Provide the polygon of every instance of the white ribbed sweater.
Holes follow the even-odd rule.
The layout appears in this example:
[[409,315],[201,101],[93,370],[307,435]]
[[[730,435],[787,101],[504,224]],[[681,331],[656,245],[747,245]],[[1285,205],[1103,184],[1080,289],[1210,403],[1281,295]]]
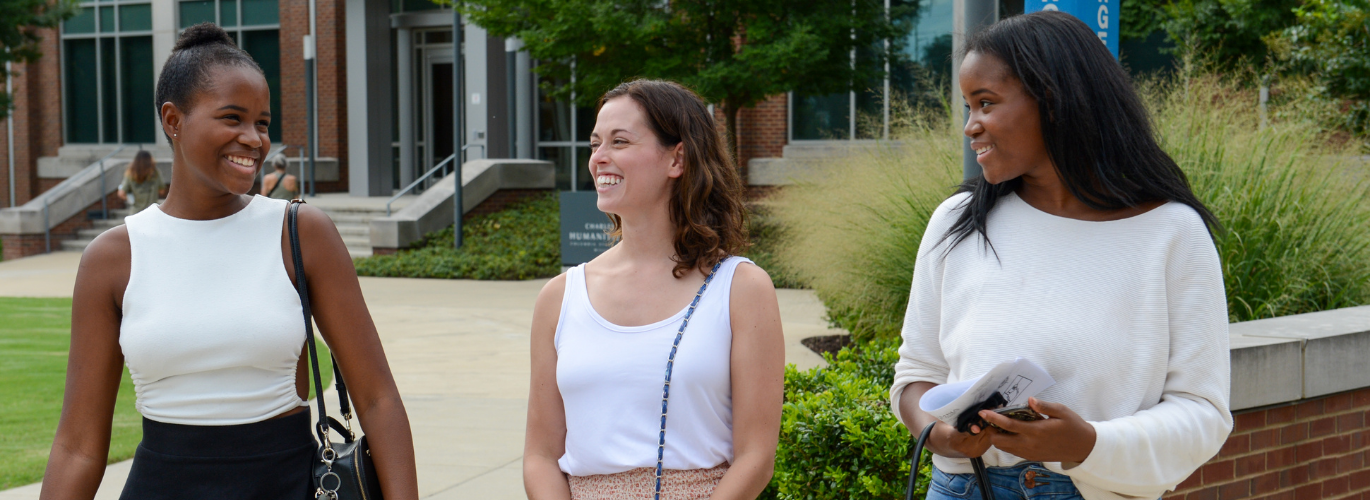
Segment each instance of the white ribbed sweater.
[[[1159,498],[1218,452],[1232,428],[1229,401],[1230,376],[1226,303],[1218,255],[1199,215],[1188,206],[1173,201],[1143,214],[1117,221],[1093,222],[1058,217],[1033,208],[1014,194],[1003,196],[989,216],[987,230],[994,252],[985,249],[978,234],[968,238],[943,256],[948,242],[939,243],[969,195],[960,193],[943,203],[931,218],[919,250],[891,397],[896,416],[903,388],[912,382],[950,383],[981,375],[997,364],[1021,356],[1042,365],[1058,382],[1037,397],[1068,406],[1095,427],[1098,439],[1089,457],[1081,464],[1047,463],[1047,468],[1070,476],[1086,499]],[[934,456],[935,466],[948,473],[971,473],[968,461]],[[988,466],[1009,466],[1023,459],[992,448],[984,457]]]

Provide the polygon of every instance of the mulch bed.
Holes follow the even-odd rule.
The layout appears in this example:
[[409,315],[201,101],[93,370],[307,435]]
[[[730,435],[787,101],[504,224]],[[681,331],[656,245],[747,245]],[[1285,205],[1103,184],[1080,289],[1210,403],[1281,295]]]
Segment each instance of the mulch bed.
[[810,337],[802,339],[801,342],[804,346],[821,355],[827,353],[835,354],[844,347],[851,343],[851,339],[850,335],[843,334],[841,335],[833,335]]

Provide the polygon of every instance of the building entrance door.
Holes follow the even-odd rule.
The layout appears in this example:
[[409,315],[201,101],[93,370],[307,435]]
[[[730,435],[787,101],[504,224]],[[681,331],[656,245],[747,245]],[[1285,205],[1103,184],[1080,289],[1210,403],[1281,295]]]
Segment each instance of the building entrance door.
[[453,119],[455,112],[453,78],[453,50],[449,47],[445,49],[431,49],[426,51],[423,67],[423,83],[424,101],[431,104],[420,111],[424,130],[423,135],[431,147],[425,148],[426,157],[422,159],[422,169],[424,173],[454,153],[454,138]]

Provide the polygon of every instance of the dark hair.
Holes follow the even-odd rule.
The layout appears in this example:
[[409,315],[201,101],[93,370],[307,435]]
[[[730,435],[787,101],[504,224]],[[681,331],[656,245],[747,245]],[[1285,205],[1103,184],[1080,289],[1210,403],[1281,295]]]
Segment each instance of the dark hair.
[[[1186,175],[1157,142],[1147,110],[1132,84],[1131,79],[1087,25],[1071,15],[1056,10],[1009,17],[971,36],[958,57],[964,58],[970,52],[991,55],[1004,62],[1038,104],[1043,139],[1049,156],[1068,190],[1086,205],[1097,210],[1115,210],[1161,200],[1180,202],[1196,210],[1212,232],[1221,228],[1219,222],[1191,190]],[[985,246],[992,249],[986,230],[988,216],[999,198],[1016,190],[1021,184],[1021,177],[993,185],[980,176],[961,185],[958,191],[971,193],[959,215],[942,240],[952,239],[948,250],[976,232],[982,236]]]
[[212,23],[205,22],[188,27],[179,37],[158,78],[155,94],[155,103],[159,118],[162,104],[170,102],[185,113],[193,106],[196,95],[208,82],[211,67],[223,65],[251,68],[262,74],[261,68],[249,54],[236,46],[231,36],[220,27]]
[[124,174],[134,180],[134,182],[139,183],[146,181],[151,175],[155,166],[152,155],[147,150],[141,150],[136,153],[134,158],[129,164]]
[[[674,244],[676,265],[672,273],[679,278],[691,270],[711,267],[727,256],[742,252],[747,246],[746,218],[741,178],[726,147],[717,125],[703,100],[691,90],[675,82],[655,80],[636,80],[621,84],[600,97],[599,108],[612,99],[627,96],[640,106],[660,145],[670,149],[683,142],[684,171],[681,177],[671,184],[670,216],[675,228]],[[617,215],[609,214],[612,225],[610,236],[617,239],[622,233],[621,219]]]

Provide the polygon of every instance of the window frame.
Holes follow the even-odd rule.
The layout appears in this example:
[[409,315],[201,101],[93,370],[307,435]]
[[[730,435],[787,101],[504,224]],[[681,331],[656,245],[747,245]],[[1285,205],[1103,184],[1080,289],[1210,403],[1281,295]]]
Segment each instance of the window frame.
[[[62,130],[62,144],[70,144],[70,130],[67,121],[69,109],[67,94],[70,83],[67,68],[66,41],[71,40],[95,40],[96,107],[96,144],[124,144],[124,110],[122,82],[124,76],[120,71],[125,68],[122,63],[123,39],[137,37],[154,37],[154,29],[123,31],[121,25],[120,8],[130,5],[152,5],[154,0],[86,0],[77,4],[78,9],[91,9],[94,13],[95,30],[90,33],[67,33],[65,20],[59,28],[59,37],[60,97],[63,123]],[[103,73],[105,61],[101,47],[103,40],[111,40],[114,45],[116,76],[114,80],[115,86],[110,93],[104,88]],[[112,95],[115,102],[116,117],[115,138],[111,139],[105,137],[105,103],[108,95]],[[112,31],[105,31],[101,25],[100,10],[104,7],[114,7],[114,26]]]

